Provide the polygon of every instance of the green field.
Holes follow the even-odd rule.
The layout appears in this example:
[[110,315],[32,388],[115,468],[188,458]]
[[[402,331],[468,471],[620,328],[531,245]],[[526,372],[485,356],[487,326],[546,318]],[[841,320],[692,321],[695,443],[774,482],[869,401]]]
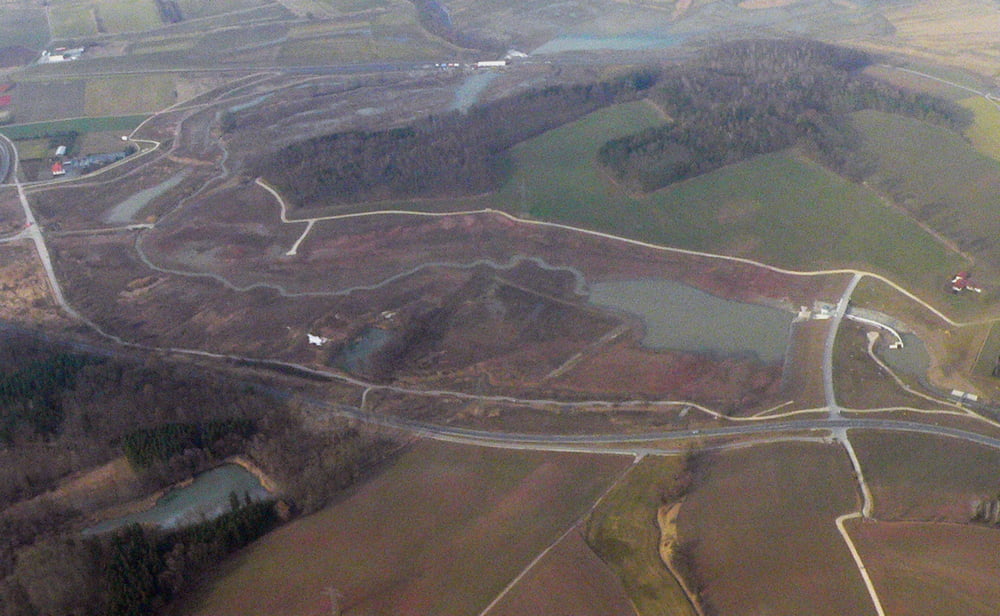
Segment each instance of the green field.
[[[878,161],[879,170],[870,182],[897,196],[901,205],[937,231],[988,264],[1000,264],[1000,163],[978,152],[960,135],[917,120],[876,112],[860,112],[853,116],[854,125],[865,138],[862,147]],[[1000,283],[1000,276],[993,275],[987,280]]]
[[15,143],[19,160],[24,160],[43,159],[53,155],[53,148],[49,147],[50,143],[50,139],[34,139],[30,140],[22,140]]
[[54,38],[62,39],[93,35],[100,33],[116,33],[140,31],[163,26],[153,0],[70,0],[59,2],[53,2],[50,11],[50,16]]
[[436,59],[449,52],[447,46],[427,36],[416,26],[394,27],[376,27],[371,35],[353,33],[348,35],[339,35],[332,33],[328,36],[320,36],[291,40],[281,46],[278,60],[281,64],[296,65],[326,62],[332,63],[389,60],[403,60]]
[[641,196],[628,195],[600,173],[594,162],[597,149],[607,139],[661,122],[655,111],[642,102],[604,109],[513,148],[513,177],[493,200],[494,206],[514,212],[529,212],[532,216],[670,246],[748,257],[787,268],[806,269],[853,267],[880,272],[908,286],[939,293],[941,277],[966,264],[960,256],[943,246],[904,214],[884,204],[872,190],[849,182],[791,151],[765,155]]
[[53,6],[50,15],[50,20],[53,39],[71,39],[75,37],[90,36],[98,34],[98,30],[91,5],[71,4],[66,3]]
[[327,5],[341,13],[351,13],[370,10],[376,8],[388,8],[390,5],[390,0],[316,0],[322,4]]
[[329,600],[323,593],[332,586],[343,594],[342,605],[353,614],[427,614],[465,616],[478,614],[526,565],[575,523],[630,461],[619,456],[591,456],[491,449],[428,442],[415,445],[387,468],[338,502],[311,516],[294,521],[256,542],[205,582],[204,592],[182,609],[185,614],[290,616],[329,613]]
[[22,46],[32,49],[39,50],[43,48],[49,39],[49,33],[44,10],[40,8],[21,8],[3,7],[0,11],[0,48],[11,46]]
[[131,115],[127,116],[83,118],[70,119],[0,127],[0,132],[12,140],[36,139],[60,133],[75,132],[82,134],[92,132],[120,131],[124,134],[132,130],[148,117],[147,115]]
[[968,129],[967,134],[975,148],[980,152],[1000,162],[1000,108],[997,103],[978,96],[962,100],[962,105],[974,112],[974,124]]
[[997,365],[1000,358],[1000,323],[994,323],[991,327],[988,335],[981,349],[972,373],[978,376],[993,378],[993,372]]
[[604,498],[592,514],[587,527],[587,541],[594,550],[618,575],[639,614],[649,616],[654,614],[691,615],[695,613],[682,588],[661,560],[658,552],[659,536],[656,519],[662,493],[671,485],[683,465],[679,457],[665,458],[647,458],[631,470],[625,478]]
[[185,20],[200,18],[264,6],[273,5],[273,0],[178,0],[178,4]]
[[85,83],[85,115],[98,117],[159,111],[175,102],[175,90],[173,77],[160,75],[125,75],[112,77],[90,78]]

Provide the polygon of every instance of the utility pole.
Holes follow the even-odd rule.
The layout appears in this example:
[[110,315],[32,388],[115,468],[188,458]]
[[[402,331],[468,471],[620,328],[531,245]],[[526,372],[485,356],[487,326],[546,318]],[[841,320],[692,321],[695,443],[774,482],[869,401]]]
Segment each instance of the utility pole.
[[340,603],[343,597],[342,593],[338,591],[334,585],[330,585],[321,593],[330,596],[330,604],[331,616],[340,616],[341,612]]

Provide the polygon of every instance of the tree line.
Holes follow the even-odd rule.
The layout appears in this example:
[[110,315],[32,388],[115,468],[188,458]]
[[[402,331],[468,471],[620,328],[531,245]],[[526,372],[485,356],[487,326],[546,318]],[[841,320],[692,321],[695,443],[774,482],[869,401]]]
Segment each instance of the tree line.
[[456,111],[441,115],[432,115],[406,126],[373,131],[348,131],[305,140],[264,157],[251,166],[255,174],[264,176],[302,207],[321,206],[390,199],[469,196],[497,189],[506,176],[504,162],[506,151],[514,145],[608,105],[637,98],[656,82],[656,71],[641,69],[612,80],[597,83],[549,86],[473,107],[466,112]]
[[220,443],[228,437],[247,439],[255,432],[254,422],[249,419],[226,419],[216,421],[183,423],[173,422],[162,424],[151,428],[138,430],[125,435],[122,441],[122,451],[134,468],[147,468],[157,462],[163,462],[190,449],[205,449],[211,451],[221,449]]
[[135,616],[152,614],[180,595],[214,565],[233,552],[258,538],[276,526],[279,521],[274,501],[252,502],[235,497],[232,509],[216,518],[179,530],[167,531],[145,528],[134,524],[104,535],[84,538],[63,536],[40,541],[20,554],[12,576],[16,581],[3,598],[5,613],[37,613],[49,616]]
[[839,172],[857,180],[871,172],[870,163],[854,147],[858,140],[848,122],[848,114],[864,109],[903,114],[958,130],[970,121],[969,113],[954,103],[928,95],[906,91],[859,73],[873,59],[865,53],[815,41],[743,41],[715,47],[689,63],[664,69],[657,87],[648,95],[668,113],[672,122],[606,143],[599,151],[598,162],[632,190],[649,191],[758,155],[799,145]]

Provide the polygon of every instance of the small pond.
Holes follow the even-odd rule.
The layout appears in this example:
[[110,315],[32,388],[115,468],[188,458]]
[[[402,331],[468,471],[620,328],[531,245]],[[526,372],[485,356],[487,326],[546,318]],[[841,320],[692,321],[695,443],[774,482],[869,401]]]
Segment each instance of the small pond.
[[640,279],[591,284],[590,302],[597,305],[623,311],[641,318],[646,330],[642,344],[648,348],[703,352],[722,355],[737,355],[750,353],[767,363],[780,361],[785,355],[794,314],[776,308],[723,299],[682,283],[663,279]]
[[368,327],[351,341],[347,343],[334,360],[335,364],[350,372],[361,371],[366,368],[371,355],[379,350],[393,339],[394,335],[391,331],[374,327]]
[[234,464],[227,464],[198,475],[191,484],[170,491],[158,500],[154,507],[145,511],[103,522],[84,530],[85,534],[103,533],[131,523],[151,524],[168,529],[178,528],[191,523],[199,522],[202,518],[214,518],[230,510],[230,493],[235,492],[242,501],[246,493],[254,500],[262,500],[270,495],[255,476],[242,467]]
[[187,169],[178,172],[169,178],[152,187],[137,192],[113,207],[105,216],[105,222],[113,224],[126,224],[132,221],[140,212],[144,208],[155,199],[180,184],[190,174]]
[[925,344],[916,336],[910,333],[900,333],[903,341],[903,349],[886,349],[879,355],[891,369],[914,376],[925,377],[930,365],[930,359]]

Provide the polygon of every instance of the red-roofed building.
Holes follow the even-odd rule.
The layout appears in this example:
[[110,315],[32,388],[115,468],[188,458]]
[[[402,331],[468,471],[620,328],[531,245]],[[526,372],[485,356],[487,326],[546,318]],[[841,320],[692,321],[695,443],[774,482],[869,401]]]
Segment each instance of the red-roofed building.
[[15,83],[11,82],[6,82],[8,83],[4,83],[0,84],[0,94],[2,94],[8,91],[14,87]]
[[955,275],[950,282],[952,292],[957,294],[967,290],[972,292],[981,293],[982,289],[973,286],[970,281],[971,273],[963,271]]
[[56,162],[51,166],[51,171],[53,176],[58,176],[65,175],[66,172],[61,162]]
[[2,95],[4,96],[0,96],[0,107],[5,107],[11,104],[12,98],[10,95]]

